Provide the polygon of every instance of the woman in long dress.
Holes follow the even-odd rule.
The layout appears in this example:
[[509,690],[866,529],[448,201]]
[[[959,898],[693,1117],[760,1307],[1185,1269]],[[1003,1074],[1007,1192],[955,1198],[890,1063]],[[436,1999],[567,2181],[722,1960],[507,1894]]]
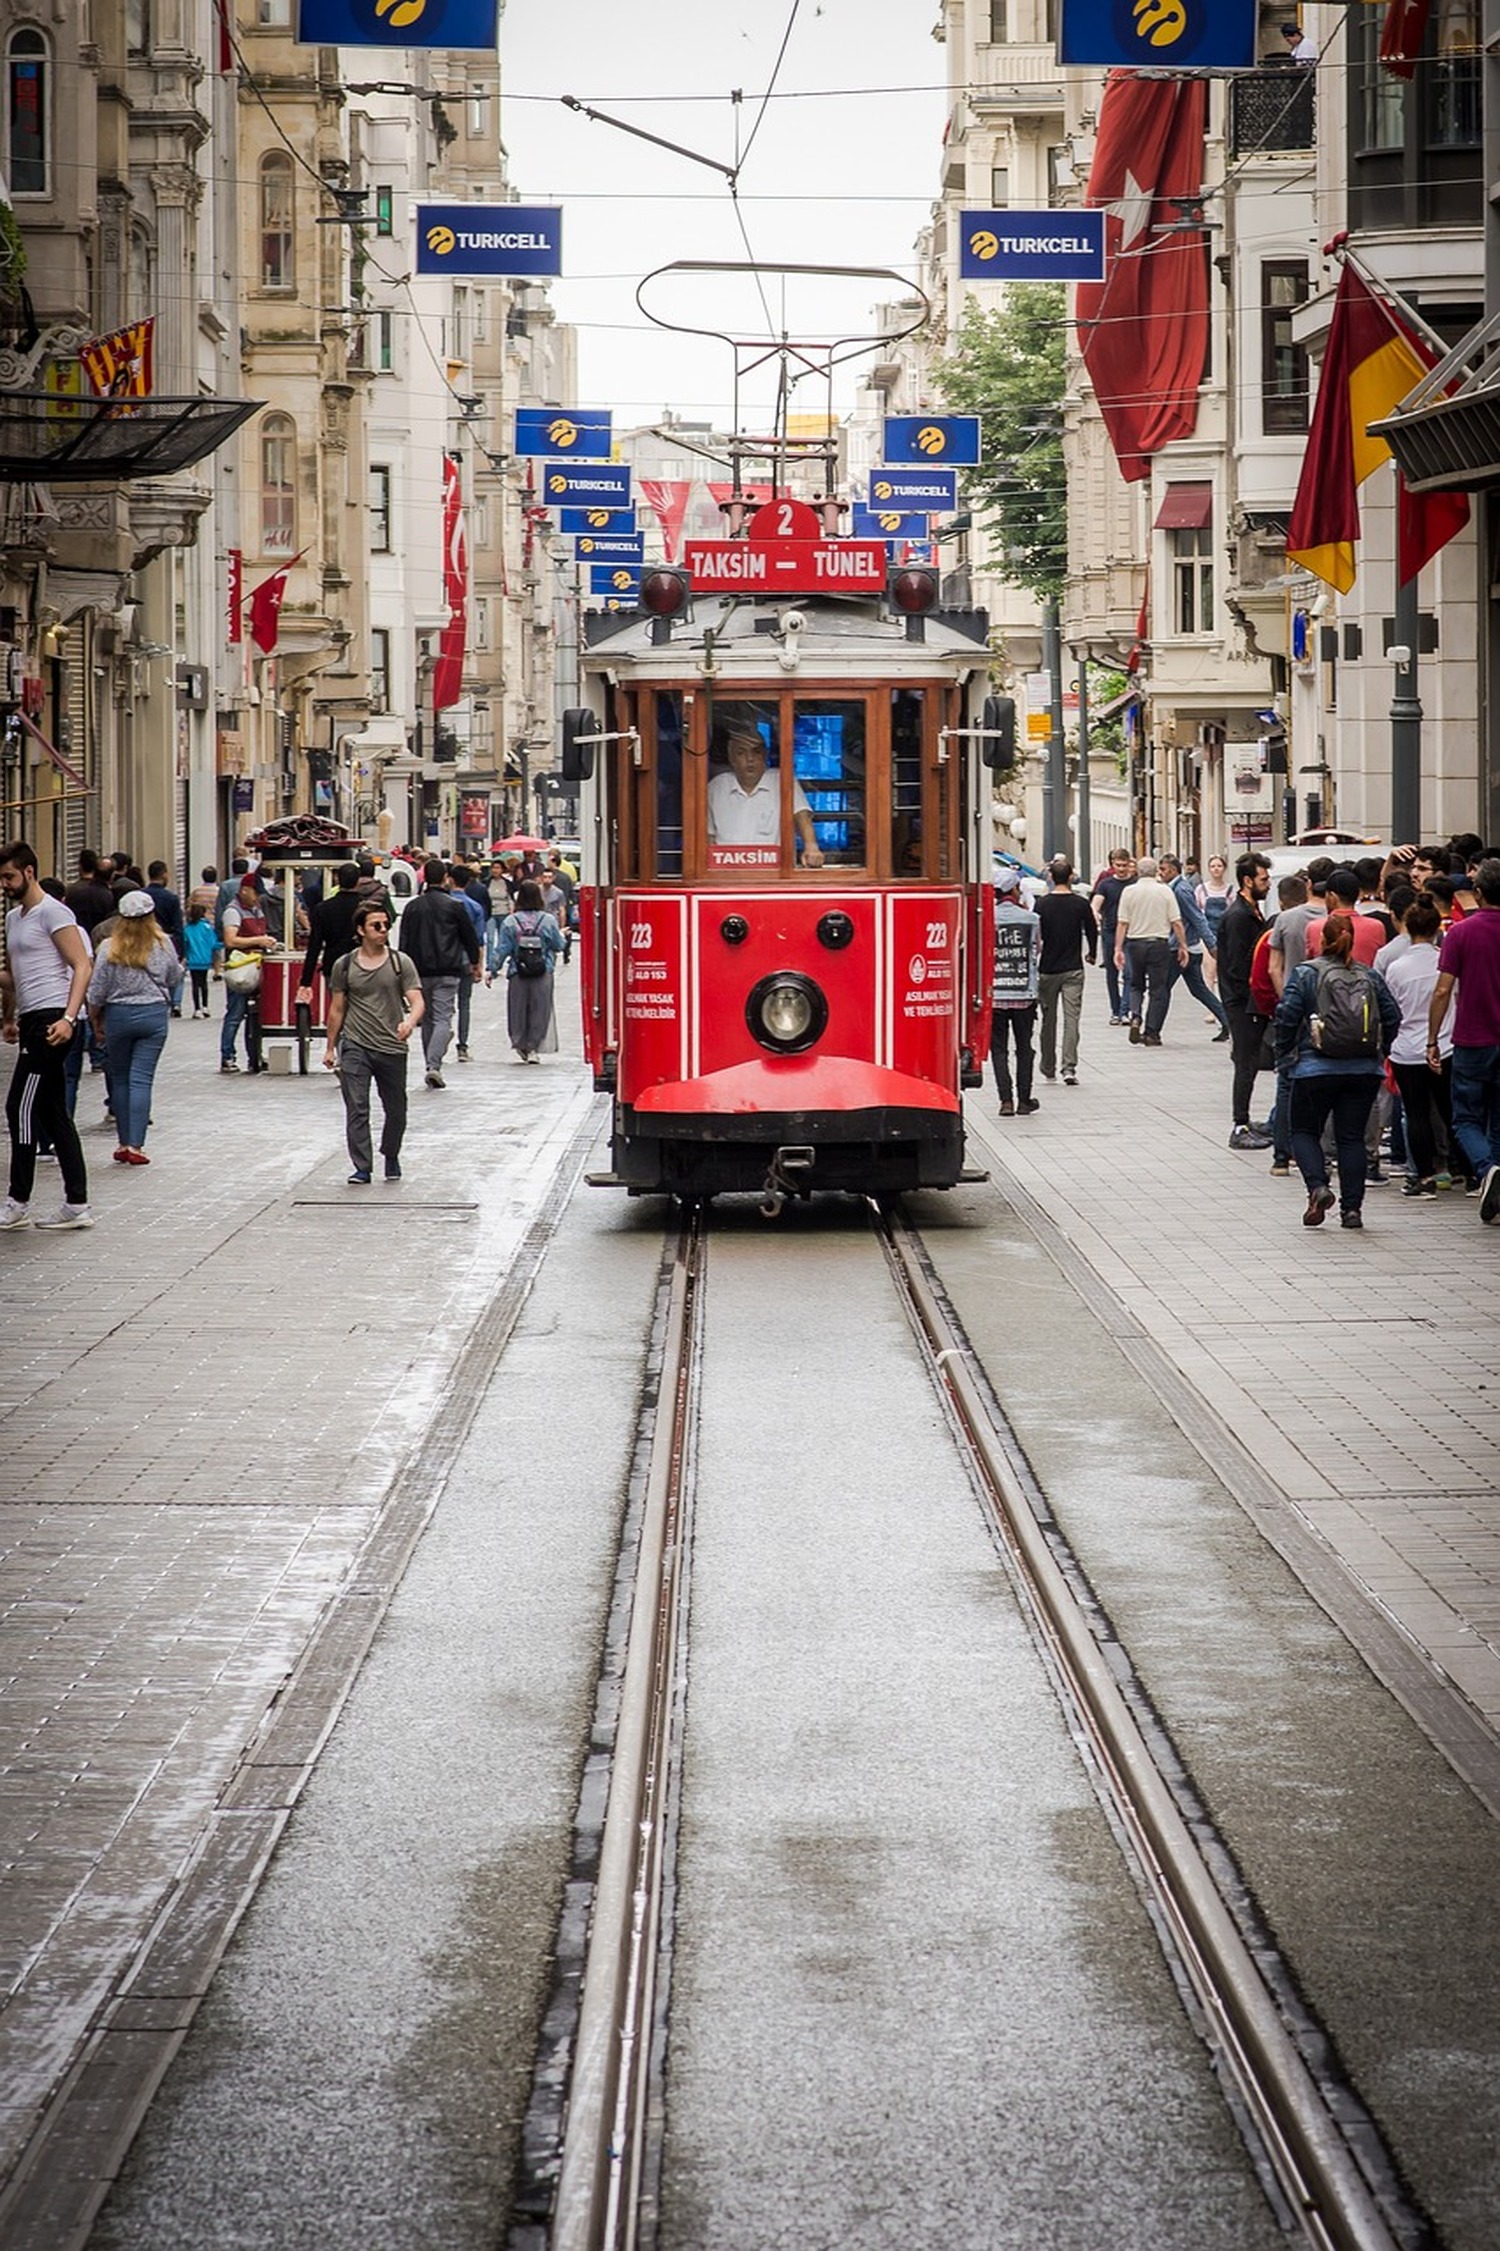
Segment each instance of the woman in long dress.
[[557,1047],[553,979],[555,964],[564,951],[564,939],[555,916],[545,909],[541,885],[529,878],[518,886],[515,910],[502,921],[496,954],[507,980],[508,1032],[518,1063],[538,1063],[541,1052],[554,1052]]

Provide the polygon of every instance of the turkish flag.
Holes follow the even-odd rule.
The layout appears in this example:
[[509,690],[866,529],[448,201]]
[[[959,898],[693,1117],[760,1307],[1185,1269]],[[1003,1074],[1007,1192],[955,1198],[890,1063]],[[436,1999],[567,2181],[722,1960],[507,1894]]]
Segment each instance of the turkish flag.
[[679,559],[683,529],[692,488],[691,481],[641,477],[638,481],[641,494],[656,516],[663,534],[666,560],[671,564]]
[[292,563],[288,563],[253,589],[249,601],[249,617],[251,636],[256,645],[266,654],[274,653],[279,635],[279,615],[286,592]]
[[1394,74],[1411,80],[1422,48],[1431,12],[1432,0],[1388,0],[1380,41],[1379,56],[1382,65]]
[[1124,70],[1110,73],[1103,100],[1087,202],[1106,211],[1106,280],[1078,286],[1075,311],[1081,350],[1123,478],[1140,482],[1149,475],[1151,458],[1164,444],[1193,435],[1209,339],[1207,241],[1193,209],[1202,192],[1208,89],[1203,79],[1149,78]]

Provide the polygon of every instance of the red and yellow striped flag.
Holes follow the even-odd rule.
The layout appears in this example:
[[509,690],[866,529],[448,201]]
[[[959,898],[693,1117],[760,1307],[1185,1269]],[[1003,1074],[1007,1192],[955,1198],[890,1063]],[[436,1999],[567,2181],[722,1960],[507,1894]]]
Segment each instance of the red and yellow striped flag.
[[[1368,427],[1388,415],[1436,363],[1437,353],[1345,263],[1335,300],[1315,412],[1288,530],[1287,556],[1344,594],[1356,578],[1355,547],[1361,535],[1358,488],[1391,453],[1386,441]],[[1453,493],[1410,495],[1402,488],[1400,509],[1399,572],[1403,584],[1468,521],[1468,499]]]

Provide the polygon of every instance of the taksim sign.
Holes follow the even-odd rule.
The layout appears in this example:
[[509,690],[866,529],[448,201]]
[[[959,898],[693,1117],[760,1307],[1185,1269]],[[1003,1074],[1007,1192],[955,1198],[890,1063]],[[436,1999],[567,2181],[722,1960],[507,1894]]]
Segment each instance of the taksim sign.
[[1105,216],[1102,211],[1078,210],[1065,213],[979,210],[960,213],[960,278],[974,280],[1103,281],[1105,273]]
[[855,593],[882,592],[885,587],[887,560],[883,541],[859,540],[796,540],[756,543],[747,540],[687,542],[686,565],[696,590],[702,591],[785,593],[830,592]]
[[421,274],[528,276],[559,276],[562,271],[561,237],[562,213],[557,206],[446,204],[419,204],[416,208],[416,271]]

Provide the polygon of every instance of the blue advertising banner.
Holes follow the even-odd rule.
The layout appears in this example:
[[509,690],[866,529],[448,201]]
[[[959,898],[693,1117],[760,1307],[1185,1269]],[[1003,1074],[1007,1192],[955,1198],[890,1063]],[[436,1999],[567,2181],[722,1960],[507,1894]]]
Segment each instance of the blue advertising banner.
[[297,37],[302,44],[420,49],[442,48],[495,50],[498,34],[498,0],[402,0],[393,8],[388,0],[300,0]]
[[1066,211],[965,211],[960,214],[960,277],[977,280],[1099,281],[1105,280],[1105,210]]
[[1158,70],[1247,68],[1255,65],[1259,11],[1258,0],[1132,0],[1062,0],[1058,53],[1060,63],[1101,67],[1150,67]]
[[634,508],[583,507],[562,507],[559,512],[558,528],[562,535],[572,537],[583,535],[632,536],[638,528]]
[[419,204],[416,208],[416,271],[420,274],[523,276],[559,276],[562,271],[562,211],[556,206],[449,204]]
[[927,539],[929,526],[927,513],[915,514],[865,507],[855,504],[853,508],[851,529],[853,537],[889,540]]
[[590,533],[577,537],[575,543],[575,557],[595,563],[618,562],[638,565],[644,561],[644,541],[642,535],[610,537]]
[[620,565],[597,565],[590,568],[590,592],[595,595],[609,595],[622,599],[638,597],[641,573],[640,566]]
[[888,463],[929,462],[975,467],[979,461],[980,425],[978,417],[919,416],[888,418],[884,421],[883,451]]
[[517,455],[549,457],[566,454],[573,458],[609,460],[612,446],[612,413],[608,410],[564,410],[546,408],[516,410],[514,451]]
[[547,505],[596,506],[612,509],[626,509],[631,503],[631,470],[626,464],[591,464],[552,460],[546,464],[543,474],[543,497]]
[[939,514],[952,512],[957,507],[956,474],[951,471],[884,466],[870,470],[869,503],[875,507]]

